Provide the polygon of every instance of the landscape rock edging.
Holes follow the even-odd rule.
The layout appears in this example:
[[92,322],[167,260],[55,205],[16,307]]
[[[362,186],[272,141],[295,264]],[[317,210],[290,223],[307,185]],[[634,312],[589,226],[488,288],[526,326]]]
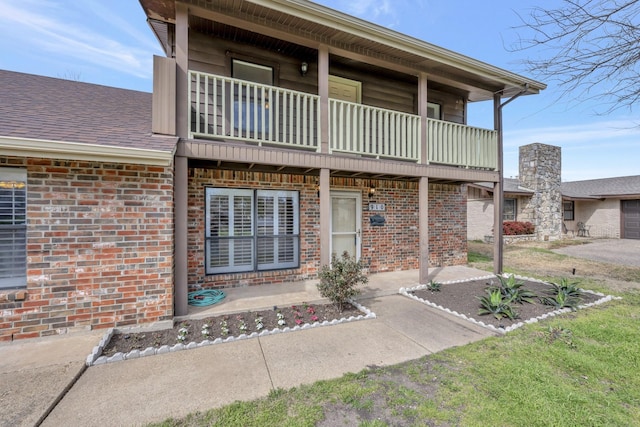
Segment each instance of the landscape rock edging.
[[133,350],[127,353],[119,352],[109,357],[101,355],[103,350],[117,331],[117,329],[111,328],[105,333],[98,345],[94,347],[90,355],[87,356],[86,365],[91,366],[98,365],[143,357],[197,348],[212,345],[277,334],[319,327],[335,325],[348,322],[376,318],[376,314],[366,307],[350,299],[349,303],[365,314],[356,316],[349,316],[348,318],[334,319],[330,321],[326,320],[322,322],[307,323],[291,327],[277,328],[249,334],[242,334],[236,337],[232,336],[224,338],[217,338],[214,340],[204,340],[200,342],[178,343],[172,346],[166,345],[159,347],[148,347],[143,350]]
[[[401,288],[398,292],[402,295],[465,320],[501,334],[505,334],[527,324],[535,323],[541,320],[561,314],[573,311],[567,308],[556,310],[512,325],[505,328],[498,328],[494,326],[441,306],[419,297],[415,296],[411,292],[418,290],[423,290],[428,289],[428,285],[420,285],[408,288]],[[577,309],[581,309],[605,303],[614,299],[621,299],[620,297],[616,297],[589,290],[579,289],[583,292],[602,297],[594,302],[587,304],[578,305]],[[486,280],[493,279],[496,275],[488,275],[469,279],[442,282],[442,284],[450,284],[461,283],[476,280]],[[538,279],[515,275],[518,279],[536,282],[546,284],[549,283]]]

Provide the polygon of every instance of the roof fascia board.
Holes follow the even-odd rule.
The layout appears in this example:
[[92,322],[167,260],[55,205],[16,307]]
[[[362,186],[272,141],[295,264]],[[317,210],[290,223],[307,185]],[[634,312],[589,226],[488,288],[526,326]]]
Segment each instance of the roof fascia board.
[[72,142],[22,138],[13,138],[0,136],[0,154],[23,157],[32,157],[73,160],[142,164],[147,165],[168,166],[173,163],[174,152],[148,149],[127,148]]
[[519,86],[529,83],[530,93],[536,93],[546,88],[546,84],[530,79],[471,58],[412,37],[316,4],[303,0],[246,0],[252,3],[284,13],[293,15],[362,37],[424,57],[433,58],[445,64],[492,79],[498,80],[505,84]]

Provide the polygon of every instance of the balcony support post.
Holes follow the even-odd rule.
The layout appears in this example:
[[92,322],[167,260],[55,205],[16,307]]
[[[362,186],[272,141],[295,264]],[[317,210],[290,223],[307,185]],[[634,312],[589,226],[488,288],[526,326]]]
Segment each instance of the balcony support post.
[[429,200],[429,182],[427,177],[421,177],[419,183],[419,284],[428,284],[429,264],[429,217],[428,212]]
[[319,220],[320,226],[320,267],[330,264],[331,258],[331,249],[330,245],[331,239],[331,214],[330,175],[330,170],[325,168],[320,169],[319,184],[319,196],[320,216]]
[[175,161],[174,202],[175,209],[174,213],[175,223],[174,227],[175,249],[174,305],[174,316],[183,316],[188,314],[188,203],[188,157],[176,156]]
[[497,165],[499,174],[499,178],[498,182],[494,183],[493,195],[494,207],[494,222],[493,226],[494,242],[494,253],[493,268],[495,274],[501,274],[503,270],[503,230],[502,226],[503,212],[503,148],[502,119],[501,98],[500,94],[494,94],[494,128],[498,133],[498,151],[497,156],[498,160]]
[[318,94],[320,98],[319,102],[320,116],[320,130],[319,134],[320,138],[320,153],[329,153],[329,50],[327,45],[321,45],[318,50]]
[[427,110],[428,112],[427,104],[428,100],[427,87],[428,78],[426,73],[420,73],[418,77],[418,113],[420,117],[420,158],[419,163],[428,164],[428,119]]

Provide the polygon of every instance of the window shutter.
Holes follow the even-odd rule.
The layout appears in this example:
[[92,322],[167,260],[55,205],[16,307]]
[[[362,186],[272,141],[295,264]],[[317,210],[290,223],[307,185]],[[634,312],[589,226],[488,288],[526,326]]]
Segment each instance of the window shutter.
[[206,212],[206,274],[247,271],[253,270],[253,192],[249,190],[237,190],[208,188],[206,192],[207,203]]
[[26,172],[0,169],[0,288],[19,287],[26,287]]

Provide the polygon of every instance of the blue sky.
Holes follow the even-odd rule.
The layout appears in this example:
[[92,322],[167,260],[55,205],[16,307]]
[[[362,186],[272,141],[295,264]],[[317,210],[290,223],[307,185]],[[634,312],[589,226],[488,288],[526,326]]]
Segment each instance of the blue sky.
[[[136,0],[0,0],[0,68],[10,70],[150,92],[152,87],[152,56],[163,54],[145,19],[144,13]],[[560,92],[553,83],[544,81],[550,85],[541,95],[521,97],[504,108],[505,177],[515,176],[518,172],[518,146],[538,142],[562,147],[562,179],[568,181],[640,174],[640,122],[631,111],[623,109],[607,115],[599,115],[605,108],[593,101],[576,100],[571,96],[560,97]],[[514,72],[534,78],[520,62],[529,55],[543,55],[543,52],[513,52],[509,51],[520,35],[527,36],[522,30],[514,29],[520,22],[517,14],[525,16],[535,2],[548,8],[561,3],[557,0],[534,1],[530,0],[492,0],[488,2],[473,0],[454,0],[446,2],[431,0],[320,0],[321,4]],[[492,128],[492,103],[483,103],[470,108],[468,122],[474,126]]]

